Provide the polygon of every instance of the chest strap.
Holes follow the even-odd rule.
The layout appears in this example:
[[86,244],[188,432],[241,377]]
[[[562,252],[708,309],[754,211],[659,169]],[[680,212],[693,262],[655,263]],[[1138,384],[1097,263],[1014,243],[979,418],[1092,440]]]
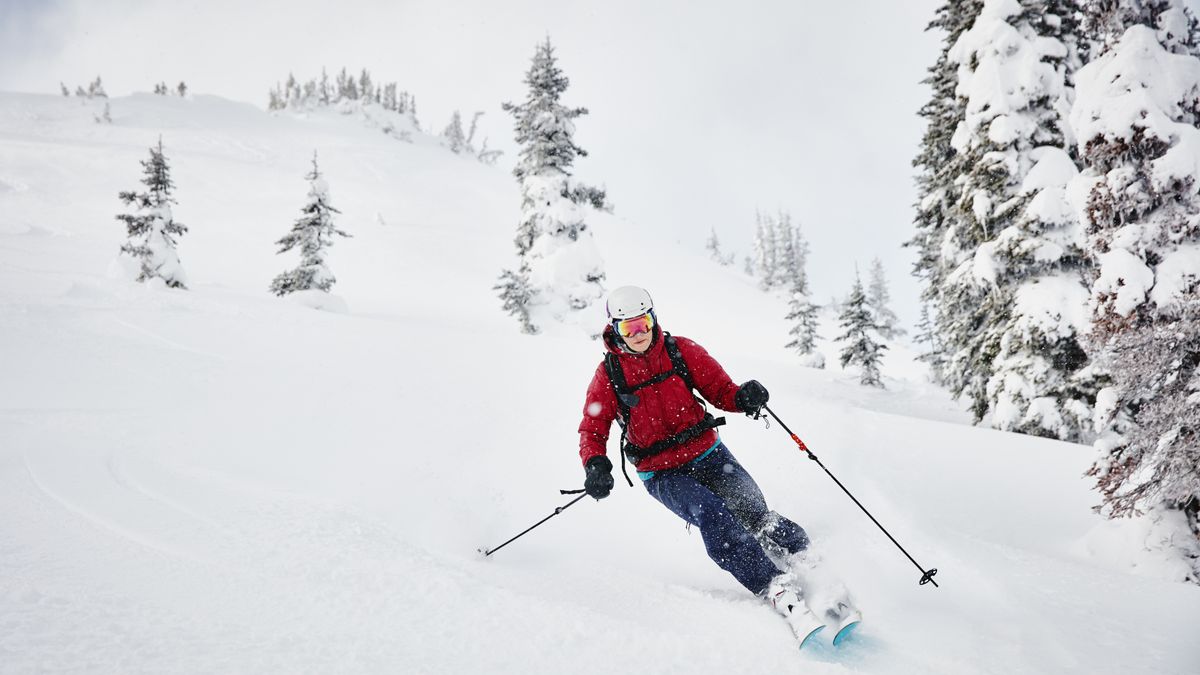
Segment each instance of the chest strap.
[[[668,333],[663,333],[664,345],[672,364],[672,369],[658,374],[633,387],[629,386],[616,355],[609,352],[605,357],[605,367],[616,396],[619,410],[617,420],[622,430],[620,442],[624,458],[628,457],[635,465],[645,459],[697,438],[710,429],[725,425],[725,417],[716,418],[706,411],[704,418],[696,424],[666,439],[661,440],[645,448],[634,445],[628,438],[627,426],[631,408],[639,404],[640,399],[635,392],[645,387],[660,383],[674,376],[680,377],[701,407],[705,404],[695,393],[695,388],[688,367],[674,338]],[[625,472],[624,460],[621,468]]]

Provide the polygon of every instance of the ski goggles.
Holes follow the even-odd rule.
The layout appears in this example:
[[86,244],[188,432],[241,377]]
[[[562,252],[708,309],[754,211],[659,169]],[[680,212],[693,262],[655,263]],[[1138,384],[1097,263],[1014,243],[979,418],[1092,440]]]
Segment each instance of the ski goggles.
[[618,319],[613,321],[615,331],[622,337],[628,338],[639,334],[652,332],[655,322],[652,311],[651,312],[627,319]]

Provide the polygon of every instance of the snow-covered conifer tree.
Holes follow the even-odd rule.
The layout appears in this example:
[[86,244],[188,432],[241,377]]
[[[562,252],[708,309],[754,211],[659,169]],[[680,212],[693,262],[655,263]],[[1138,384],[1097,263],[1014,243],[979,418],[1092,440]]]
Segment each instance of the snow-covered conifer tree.
[[785,272],[783,282],[790,287],[794,287],[798,284],[804,288],[804,293],[808,293],[808,281],[806,268],[809,252],[809,245],[803,234],[799,223],[793,223],[790,214],[787,214],[787,235],[790,242],[789,247],[791,251],[789,265]]
[[710,228],[710,234],[705,243],[705,249],[709,251],[710,257],[713,261],[720,261],[722,257],[719,240],[714,228]]
[[920,319],[917,325],[917,331],[913,341],[924,348],[916,359],[929,365],[933,381],[941,381],[941,370],[944,364],[943,348],[936,332],[936,322],[929,316],[929,306],[927,302],[922,302],[921,307]]
[[[522,272],[505,271],[501,276],[502,299],[506,308],[519,304],[527,310],[532,305],[542,305],[551,316],[563,318],[567,313],[584,308],[603,295],[603,265],[586,221],[585,206],[604,207],[604,191],[575,183],[570,173],[575,157],[587,155],[573,140],[574,120],[588,111],[584,108],[568,108],[559,101],[570,83],[557,65],[553,47],[548,39],[538,46],[524,81],[529,87],[526,99],[522,104],[505,103],[502,108],[514,116],[516,139],[521,148],[519,161],[514,170],[522,195],[521,220],[515,242]],[[512,278],[522,277],[530,290],[521,297],[508,296]]]
[[860,277],[856,274],[856,280],[839,319],[840,325],[845,331],[837,340],[845,344],[840,355],[841,366],[856,365],[861,369],[860,383],[864,385],[883,387],[879,369],[882,353],[888,346],[875,340],[879,328],[868,306]]
[[759,279],[759,285],[762,290],[770,289],[777,275],[777,254],[775,237],[776,229],[773,219],[769,216],[765,216],[760,212],[756,212],[756,228],[752,246],[756,275]]
[[87,94],[88,98],[98,97],[103,98],[107,98],[107,95],[103,87],[99,74],[96,79],[91,83],[89,85]]
[[781,210],[771,222],[776,253],[774,275],[769,286],[776,287],[782,286],[789,289],[794,283],[795,270],[798,266],[798,262],[792,223],[790,214]]
[[515,272],[508,270],[503,270],[499,282],[493,289],[498,291],[503,303],[502,309],[507,313],[515,317],[521,323],[522,331],[527,334],[535,334],[539,332],[537,327],[532,321],[529,309],[533,299],[533,291],[528,280],[528,270],[523,268]]
[[60,88],[62,96],[66,97],[70,97],[70,92],[65,85],[65,84],[60,81]]
[[[1068,189],[1087,227],[1096,272],[1091,288],[1093,330],[1091,350],[1113,381],[1098,396],[1096,414],[1098,458],[1091,472],[1103,497],[1102,512],[1111,517],[1182,511],[1194,537],[1200,540],[1200,214],[1200,75],[1196,23],[1178,0],[1113,0],[1085,4],[1089,25],[1105,25],[1098,56],[1077,74],[1077,99],[1070,122],[1083,148],[1084,170]],[[1172,543],[1192,559],[1192,581],[1200,581],[1200,546],[1194,541]]]
[[456,154],[462,153],[467,147],[467,143],[462,124],[461,116],[458,110],[455,110],[452,115],[452,119],[441,135],[449,149]]
[[373,102],[375,99],[375,87],[370,76],[366,68],[362,69],[359,81],[359,95],[367,102]]
[[137,210],[137,214],[120,214],[115,217],[125,223],[129,241],[121,247],[121,252],[134,258],[140,264],[136,280],[142,283],[158,277],[169,287],[186,289],[186,279],[176,250],[177,238],[187,232],[187,227],[173,219],[171,204],[176,203],[173,194],[174,184],[170,177],[170,169],[164,154],[161,137],[156,147],[150,147],[150,159],[141,161],[143,172],[142,184],[148,188],[146,192],[120,191],[119,198],[127,206],[133,205]]
[[[949,42],[943,57],[930,73],[935,97],[921,112],[931,122],[917,164],[925,168],[918,181],[922,196],[917,217],[918,234],[911,243],[919,248],[916,272],[928,282],[922,296],[935,304],[938,332],[946,348],[942,379],[957,396],[967,396],[978,421],[987,420],[999,427],[1074,438],[1079,411],[1089,402],[1086,382],[1072,382],[1083,365],[1071,321],[1058,316],[1058,330],[1046,339],[1046,304],[1034,301],[1045,293],[1066,293],[1068,276],[1080,274],[1080,258],[1062,248],[1051,262],[1044,229],[1058,229],[1049,239],[1070,239],[1070,225],[1060,221],[1050,224],[1024,211],[1037,191],[1024,183],[1037,159],[1056,151],[1069,152],[1072,145],[1063,121],[1070,104],[1069,82],[1079,51],[1073,0],[975,0],[944,5],[935,24],[947,30]],[[1056,351],[1053,358],[1036,358],[1048,345]],[[1058,403],[1071,412],[1064,418],[1053,409]]]
[[908,245],[916,248],[917,258],[913,273],[925,281],[923,296],[930,301],[936,301],[941,284],[947,274],[952,271],[943,259],[942,242],[951,224],[950,212],[958,200],[958,189],[954,181],[963,171],[963,158],[950,143],[965,115],[965,100],[956,94],[958,83],[958,63],[950,58],[950,52],[962,34],[971,26],[982,7],[982,0],[947,0],[937,11],[937,15],[926,29],[944,31],[942,52],[924,82],[932,88],[931,99],[918,111],[927,123],[920,150],[913,163],[920,171],[917,177],[919,200],[917,204],[915,223],[917,232]]
[[290,232],[276,242],[280,247],[278,253],[283,253],[299,246],[301,255],[300,266],[277,275],[268,288],[273,293],[280,296],[299,291],[316,290],[328,292],[337,280],[325,264],[325,250],[334,243],[334,235],[349,237],[347,233],[336,228],[333,221],[333,214],[341,213],[330,204],[328,184],[320,173],[315,152],[311,172],[304,177],[309,181],[308,199],[302,210],[303,216],[295,221]]
[[877,257],[872,260],[869,275],[869,281],[867,293],[867,303],[874,315],[879,328],[880,335],[886,339],[893,339],[906,332],[899,326],[899,319],[890,306],[890,295],[881,259]]
[[[797,256],[799,267],[792,270],[790,294],[789,311],[785,318],[793,323],[789,333],[792,338],[785,348],[794,349],[801,358],[802,365],[815,368],[825,368],[825,358],[816,348],[819,307],[811,299],[804,265],[807,253]],[[797,237],[793,240],[803,244],[803,240]]]
[[733,264],[735,257],[733,253],[726,254],[722,251],[720,242],[714,227],[710,231],[710,236],[706,239],[705,248],[709,251],[711,259],[723,266],[729,266]]
[[[918,197],[915,221],[916,233],[908,244],[916,249],[917,259],[912,273],[925,282],[921,298],[934,304],[941,323],[944,304],[945,326],[938,329],[949,331],[963,307],[970,307],[970,301],[958,306],[944,297],[945,280],[969,255],[946,243],[957,229],[957,211],[961,190],[958,179],[967,169],[965,156],[951,143],[966,115],[966,99],[957,95],[959,63],[950,55],[960,37],[974,22],[982,7],[982,0],[946,0],[927,29],[944,31],[943,50],[924,82],[932,88],[932,97],[918,112],[928,122],[920,150],[913,162],[920,170],[917,177]],[[949,367],[942,369],[942,382],[958,395],[967,388],[962,367],[950,374]]]
[[[952,54],[959,62],[960,91],[967,91],[968,103],[959,146],[973,167],[964,181],[960,214],[969,231],[978,231],[968,274],[963,266],[950,277],[952,296],[978,302],[962,315],[967,321],[950,322],[960,330],[948,332],[952,371],[957,364],[977,369],[981,362],[970,354],[986,356],[987,381],[972,377],[969,389],[977,415],[996,428],[1070,440],[1081,440],[1097,386],[1078,336],[1086,330],[1083,239],[1077,220],[1065,201],[1065,185],[1076,171],[1072,159],[1074,141],[1066,122],[1080,50],[1075,3],[1067,0],[987,0],[972,28],[964,33]],[[975,337],[964,340],[963,327]],[[944,302],[938,316],[949,309]]]

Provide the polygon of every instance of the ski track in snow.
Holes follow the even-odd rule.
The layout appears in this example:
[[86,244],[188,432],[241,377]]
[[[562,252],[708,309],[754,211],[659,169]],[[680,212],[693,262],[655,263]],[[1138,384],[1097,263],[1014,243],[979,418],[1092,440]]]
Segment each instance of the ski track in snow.
[[[0,94],[0,182],[0,585],[0,673],[708,673],[763,672],[931,674],[1096,673],[1194,675],[1200,656],[1192,635],[1200,616],[1200,589],[1140,575],[1079,553],[1095,497],[1081,475],[1091,456],[1087,448],[969,427],[966,415],[908,363],[912,350],[896,343],[885,361],[888,391],[867,390],[835,366],[835,346],[822,341],[830,370],[799,369],[783,347],[785,303],[731,270],[624,218],[598,214],[591,219],[614,286],[637,282],[653,289],[664,327],[699,341],[740,381],[756,376],[772,390],[772,406],[922,565],[938,568],[940,589],[916,584],[920,573],[779,428],[732,415],[721,436],[761,484],[770,505],[807,528],[828,570],[847,584],[865,613],[864,629],[840,649],[826,643],[800,654],[786,625],[706,559],[702,540],[636,486],[599,503],[586,499],[486,560],[474,550],[497,545],[568,501],[556,489],[580,485],[575,426],[600,349],[579,327],[551,327],[538,338],[523,337],[498,309],[491,287],[508,258],[520,200],[508,172],[453,155],[419,133],[403,145],[347,115],[274,116],[207,96],[181,102],[146,96],[112,100],[114,125],[94,125],[91,110],[47,97]],[[160,132],[177,169],[178,215],[191,229],[179,246],[194,286],[187,293],[151,289],[106,276],[121,237],[116,190],[136,188],[139,160]],[[337,244],[329,260],[350,313],[333,316],[265,295],[265,284],[286,262],[271,247],[295,217],[314,145],[353,238]],[[69,201],[56,192],[66,175],[76,176]]]

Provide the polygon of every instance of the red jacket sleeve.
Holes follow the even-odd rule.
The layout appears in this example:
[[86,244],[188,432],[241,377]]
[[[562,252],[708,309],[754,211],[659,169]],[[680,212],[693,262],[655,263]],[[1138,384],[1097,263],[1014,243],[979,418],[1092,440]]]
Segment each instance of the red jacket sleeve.
[[722,366],[700,345],[686,338],[677,337],[676,342],[686,362],[694,384],[704,398],[717,407],[728,412],[740,412],[735,403],[735,397],[738,387],[731,379]]
[[606,455],[606,445],[611,427],[618,413],[616,396],[603,362],[598,367],[587,390],[582,420],[578,429],[580,436],[580,456],[584,466],[592,457]]

